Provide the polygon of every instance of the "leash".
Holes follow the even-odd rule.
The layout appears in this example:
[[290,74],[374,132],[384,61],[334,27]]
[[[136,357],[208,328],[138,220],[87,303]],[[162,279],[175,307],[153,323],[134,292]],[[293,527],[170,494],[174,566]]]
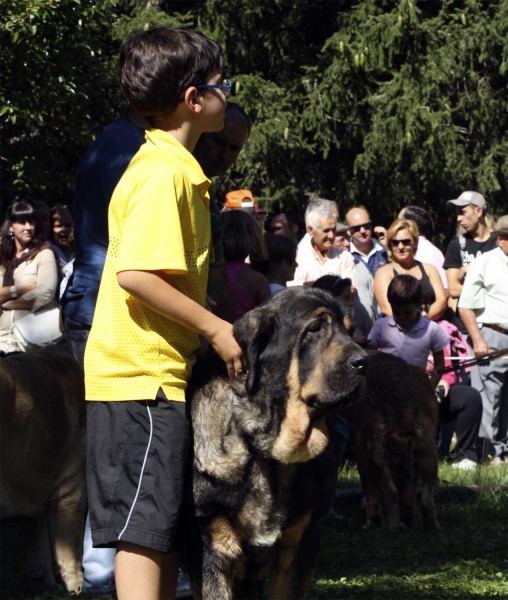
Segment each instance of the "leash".
[[[465,359],[460,359],[459,363],[454,365],[446,366],[440,369],[438,369],[428,374],[428,375],[441,374],[459,370],[463,368],[480,364],[486,363],[492,360],[508,355],[508,348],[498,350],[488,353],[480,357],[468,357]],[[446,361],[450,359],[450,357],[446,357]]]

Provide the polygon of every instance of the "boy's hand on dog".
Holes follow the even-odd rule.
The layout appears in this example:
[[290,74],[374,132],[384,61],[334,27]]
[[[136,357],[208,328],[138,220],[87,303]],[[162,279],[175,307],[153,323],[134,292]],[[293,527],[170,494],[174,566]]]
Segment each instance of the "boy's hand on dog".
[[233,380],[244,372],[244,358],[242,350],[233,335],[233,325],[225,321],[221,321],[222,325],[209,339],[212,346],[226,364],[230,380]]

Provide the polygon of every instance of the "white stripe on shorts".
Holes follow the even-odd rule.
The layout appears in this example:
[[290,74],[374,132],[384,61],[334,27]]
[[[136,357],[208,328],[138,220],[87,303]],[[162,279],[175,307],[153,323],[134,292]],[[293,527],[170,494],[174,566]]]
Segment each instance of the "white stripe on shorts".
[[118,536],[119,541],[127,528],[132,514],[140,491],[141,487],[144,470],[151,445],[152,438],[153,432],[153,423],[151,414],[148,404],[147,409],[150,422],[150,432],[148,444],[145,455],[140,475],[140,477],[135,497],[129,512],[126,523],[123,529]]

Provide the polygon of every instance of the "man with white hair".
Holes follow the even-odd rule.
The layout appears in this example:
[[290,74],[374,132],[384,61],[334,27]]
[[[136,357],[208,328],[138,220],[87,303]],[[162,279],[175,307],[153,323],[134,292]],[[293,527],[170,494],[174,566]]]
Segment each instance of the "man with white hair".
[[349,252],[334,247],[338,212],[336,203],[332,201],[323,199],[318,199],[310,202],[305,213],[305,220],[309,243],[300,243],[296,259],[298,264],[295,274],[294,280],[287,283],[288,286],[310,285],[320,277],[324,275],[337,275],[343,278],[350,278],[354,288],[356,288],[356,276],[354,259]]

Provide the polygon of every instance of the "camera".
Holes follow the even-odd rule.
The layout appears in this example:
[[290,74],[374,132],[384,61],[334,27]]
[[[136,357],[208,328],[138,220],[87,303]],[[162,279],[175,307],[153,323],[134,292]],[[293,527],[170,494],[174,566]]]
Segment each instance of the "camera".
[[435,388],[435,392],[437,397],[438,402],[441,403],[446,396],[446,391],[444,386],[440,385],[439,385]]

